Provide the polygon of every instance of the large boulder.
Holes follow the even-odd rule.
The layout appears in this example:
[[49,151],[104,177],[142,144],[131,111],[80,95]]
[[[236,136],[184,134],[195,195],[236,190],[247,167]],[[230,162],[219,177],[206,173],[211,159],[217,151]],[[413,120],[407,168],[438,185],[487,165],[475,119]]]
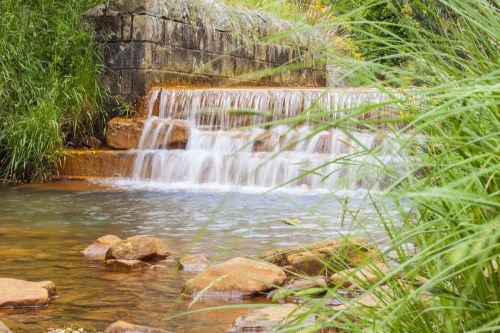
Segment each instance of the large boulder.
[[132,324],[122,321],[117,321],[108,326],[104,331],[104,333],[172,333],[162,329],[154,328],[143,326]]
[[101,237],[94,241],[94,243],[90,245],[82,251],[85,256],[91,258],[104,258],[108,250],[111,246],[117,244],[123,240],[117,236],[113,235],[106,235]]
[[108,250],[105,257],[106,260],[114,259],[137,260],[147,261],[161,259],[168,257],[172,254],[166,244],[157,238],[146,236],[134,236],[113,245]]
[[364,238],[353,238],[347,239],[330,240],[292,248],[287,248],[271,250],[264,254],[263,260],[279,266],[291,268],[297,272],[313,276],[344,269],[347,267],[354,267],[369,261],[379,261],[380,258],[376,250],[376,246]]
[[0,333],[12,333],[12,332],[4,323],[0,321]]
[[258,293],[267,291],[278,285],[282,284],[286,278],[286,274],[281,268],[265,263],[240,257],[238,257],[217,265],[212,266],[186,282],[184,289],[184,293],[193,297],[203,291],[203,296],[200,298],[211,299],[221,299],[244,298],[250,297]]
[[115,259],[112,259],[103,261],[102,267],[106,270],[116,272],[128,272],[147,269],[151,267],[151,265],[143,261],[139,260],[133,260]]
[[55,285],[52,281],[32,282],[8,278],[0,278],[0,307],[10,307],[14,308],[21,307],[35,307],[47,305],[52,297],[56,294],[56,289]]
[[236,319],[233,327],[232,332],[268,332],[283,325],[289,324],[293,322],[295,325],[299,323],[305,327],[312,325],[315,321],[314,316],[303,315],[308,311],[306,309],[297,307],[299,306],[288,304],[283,305],[278,305],[267,307],[253,311],[245,316]]

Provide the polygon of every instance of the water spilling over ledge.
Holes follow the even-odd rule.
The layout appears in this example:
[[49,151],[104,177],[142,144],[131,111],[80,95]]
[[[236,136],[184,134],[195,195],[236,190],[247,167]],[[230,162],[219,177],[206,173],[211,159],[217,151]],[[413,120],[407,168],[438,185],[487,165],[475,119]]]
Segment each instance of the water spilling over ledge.
[[[277,187],[288,189],[319,190],[383,190],[390,177],[401,168],[406,158],[389,134],[381,129],[368,131],[365,125],[396,112],[390,105],[391,97],[376,90],[364,89],[343,89],[327,91],[323,89],[197,89],[193,90],[154,88],[150,93],[145,122],[138,146],[131,181],[136,183],[162,185],[166,187],[253,188],[271,189]],[[189,133],[185,149],[178,149],[170,144],[173,136],[177,136],[179,126]],[[368,104],[373,109],[364,111]]]

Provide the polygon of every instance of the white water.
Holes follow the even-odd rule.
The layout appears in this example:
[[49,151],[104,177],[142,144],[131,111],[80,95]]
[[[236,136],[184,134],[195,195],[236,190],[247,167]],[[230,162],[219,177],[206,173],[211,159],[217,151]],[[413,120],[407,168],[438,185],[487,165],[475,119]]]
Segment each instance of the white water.
[[[327,92],[319,89],[220,89],[170,90],[158,88],[151,91],[147,118],[138,149],[132,182],[147,185],[180,188],[270,189],[278,187],[291,190],[382,190],[389,177],[405,159],[389,135],[382,131],[370,132],[353,128],[347,133],[335,127],[321,131],[317,124],[342,120],[347,112],[355,112],[364,105],[377,103],[381,106],[357,118],[365,121],[380,118],[383,113],[391,110],[387,106],[390,97],[375,90],[347,89]],[[167,149],[167,142],[172,133],[173,126],[169,126],[173,119],[180,119],[190,127],[189,138],[186,149]],[[290,117],[303,118],[299,121],[287,121]],[[270,126],[269,121],[279,122]],[[377,151],[368,155],[366,151]]]

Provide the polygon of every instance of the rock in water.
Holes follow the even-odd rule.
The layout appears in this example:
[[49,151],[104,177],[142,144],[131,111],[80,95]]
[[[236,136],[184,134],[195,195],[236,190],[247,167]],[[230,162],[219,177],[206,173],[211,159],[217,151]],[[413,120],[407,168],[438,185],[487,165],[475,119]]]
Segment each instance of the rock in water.
[[274,328],[294,322],[295,325],[299,323],[304,327],[314,324],[315,320],[314,316],[307,316],[301,321],[300,316],[305,314],[307,310],[294,305],[286,304],[284,305],[279,305],[262,308],[252,312],[242,317],[237,318],[231,331],[232,332],[269,332]]
[[295,271],[312,276],[323,274],[328,270],[326,263],[334,264],[345,267],[346,265],[353,267],[368,261],[379,261],[380,259],[377,253],[375,246],[366,239],[362,238],[354,238],[350,239],[345,239],[333,240],[310,244],[305,246],[272,250],[265,253],[263,260],[279,266],[291,266]]
[[51,297],[56,294],[56,289],[55,285],[52,281],[32,282],[7,278],[0,278],[0,307],[27,307],[46,306],[50,301]]
[[94,243],[90,245],[82,251],[86,257],[95,258],[104,258],[108,250],[111,246],[116,244],[122,241],[118,236],[112,235],[106,235],[97,239]]
[[166,258],[172,254],[167,245],[157,238],[146,236],[134,236],[117,243],[110,247],[106,253],[105,260],[114,259],[139,260],[146,261]]
[[0,333],[12,333],[12,332],[4,323],[0,321]]
[[132,324],[122,321],[117,321],[108,326],[104,331],[104,333],[160,333],[172,333],[162,329],[154,328],[143,326]]
[[201,271],[205,269],[209,266],[209,262],[204,255],[192,255],[180,259],[178,262],[178,267],[183,270],[188,271]]
[[212,266],[186,282],[183,292],[193,298],[203,291],[201,298],[208,299],[224,299],[245,298],[250,297],[260,292],[264,292],[270,290],[275,286],[283,283],[286,277],[285,272],[281,268],[265,263],[240,257],[238,257],[217,265]]
[[386,263],[369,264],[368,266],[361,268],[353,268],[338,272],[331,275],[329,282],[334,285],[340,286],[344,288],[357,288],[366,289],[366,287],[377,282],[382,278],[390,271],[390,267]]
[[151,267],[151,265],[147,263],[140,260],[133,260],[115,259],[111,259],[103,262],[102,266],[105,270],[116,272],[129,272],[139,270],[143,270],[147,269]]

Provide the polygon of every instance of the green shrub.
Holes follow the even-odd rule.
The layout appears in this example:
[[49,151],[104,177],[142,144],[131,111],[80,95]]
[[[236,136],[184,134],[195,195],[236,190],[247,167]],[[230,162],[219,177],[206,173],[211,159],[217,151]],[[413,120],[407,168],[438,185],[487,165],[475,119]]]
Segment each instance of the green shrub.
[[105,116],[100,104],[103,94],[98,78],[101,69],[91,34],[85,31],[81,16],[83,12],[101,1],[98,0],[68,0],[64,1],[44,0],[2,0],[0,6],[0,181],[41,181],[49,179],[55,162],[59,157],[65,144],[78,141],[82,137],[93,132],[94,128]]

